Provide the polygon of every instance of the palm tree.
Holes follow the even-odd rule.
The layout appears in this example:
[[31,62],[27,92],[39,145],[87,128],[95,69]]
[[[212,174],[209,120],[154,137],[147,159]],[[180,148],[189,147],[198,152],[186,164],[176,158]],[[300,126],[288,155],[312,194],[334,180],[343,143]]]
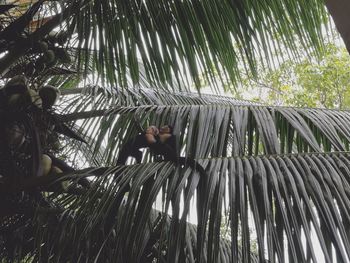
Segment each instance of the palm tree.
[[[297,40],[308,49],[322,50],[322,25],[327,17],[322,1],[273,1],[269,4],[258,1],[45,1],[39,0],[17,13],[18,6],[8,3],[1,6],[0,51],[0,75],[8,83],[1,91],[1,140],[0,193],[1,197],[0,254],[5,261],[76,262],[303,262],[319,262],[321,256],[327,262],[349,262],[350,197],[349,112],[343,111],[263,106],[216,95],[201,95],[190,92],[191,84],[198,89],[204,80],[214,86],[223,83],[237,83],[243,60],[247,71],[255,75],[256,58],[265,57],[268,65],[275,63],[271,57],[276,47],[285,46],[292,57],[298,55],[292,44]],[[197,167],[153,156],[146,147],[140,164],[133,161],[126,165],[116,165],[123,148],[129,140],[150,125],[162,126],[173,125],[178,154],[197,161]],[[59,88],[61,95],[60,105],[51,108],[42,92],[48,84]],[[46,176],[43,154],[50,154],[51,162]],[[23,77],[13,77],[19,74],[26,75],[29,85]],[[27,1],[19,1],[19,5],[25,5]],[[58,138],[57,132],[66,135]]]
[[348,52],[350,52],[350,43],[349,30],[347,19],[347,12],[349,11],[350,5],[347,1],[341,0],[340,1],[336,0],[336,1],[332,0],[329,0],[325,1],[326,6],[333,18],[338,31],[342,37],[345,44],[347,48]]

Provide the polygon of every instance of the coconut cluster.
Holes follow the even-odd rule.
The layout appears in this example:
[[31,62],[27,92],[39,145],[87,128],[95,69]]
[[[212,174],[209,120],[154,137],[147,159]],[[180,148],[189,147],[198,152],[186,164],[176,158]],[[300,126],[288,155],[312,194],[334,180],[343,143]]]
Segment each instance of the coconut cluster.
[[[20,148],[28,141],[30,136],[28,132],[29,127],[23,124],[23,120],[24,116],[32,116],[33,119],[43,120],[43,113],[51,109],[57,101],[60,95],[59,90],[54,87],[49,85],[45,85],[39,88],[38,91],[30,87],[26,78],[22,75],[18,75],[9,80],[4,87],[0,89],[0,110],[2,114],[1,118],[4,143],[9,147],[11,151],[17,151],[21,152]],[[45,128],[39,131],[41,135],[46,135],[48,131]]]
[[[0,155],[10,154],[21,174],[26,174],[32,169],[27,168],[32,166],[33,144],[38,144],[41,152],[51,151],[52,145],[58,142],[57,134],[53,132],[54,124],[50,122],[50,110],[56,103],[60,95],[59,90],[53,86],[49,85],[44,85],[37,89],[33,89],[23,75],[18,75],[9,80],[4,87],[0,89],[0,114],[2,125],[0,131],[2,135],[0,139]],[[39,155],[41,170],[38,175],[58,174],[63,172],[57,167],[53,166],[51,158],[44,153],[40,159]],[[0,175],[2,169],[9,170],[4,167],[0,167]],[[33,127],[36,131],[35,135],[33,132]]]
[[6,105],[10,109],[17,110],[21,110],[27,107],[34,106],[38,108],[47,110],[51,108],[57,101],[59,97],[60,93],[58,89],[53,86],[49,85],[45,85],[40,87],[38,91],[29,87],[27,80],[24,75],[18,75],[9,80],[5,86],[0,90],[1,94],[0,95],[3,101],[3,105]]
[[31,65],[31,71],[35,71],[37,73],[54,66],[58,62],[63,64],[67,64],[71,63],[71,57],[68,52],[64,45],[67,40],[69,35],[65,32],[61,32],[57,33],[52,33],[44,39],[40,41],[33,43],[32,49],[31,49],[33,53],[39,55],[36,60],[34,64]]

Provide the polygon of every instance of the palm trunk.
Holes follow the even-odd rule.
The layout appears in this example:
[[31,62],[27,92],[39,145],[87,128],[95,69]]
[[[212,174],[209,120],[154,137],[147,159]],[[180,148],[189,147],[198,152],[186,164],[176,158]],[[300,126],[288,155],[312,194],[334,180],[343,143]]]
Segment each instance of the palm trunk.
[[350,21],[349,17],[350,9],[350,1],[348,0],[325,0],[325,2],[326,6],[332,17],[335,23],[336,27],[340,34],[344,42],[349,53],[350,53]]

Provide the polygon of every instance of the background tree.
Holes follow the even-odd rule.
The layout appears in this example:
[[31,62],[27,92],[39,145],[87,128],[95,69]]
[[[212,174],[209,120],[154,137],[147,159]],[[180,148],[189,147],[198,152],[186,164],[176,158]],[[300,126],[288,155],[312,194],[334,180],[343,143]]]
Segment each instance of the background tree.
[[[69,262],[222,262],[307,261],[320,262],[315,243],[319,243],[326,261],[347,262],[350,254],[349,235],[349,145],[348,112],[322,110],[264,107],[221,96],[209,96],[185,93],[193,83],[198,87],[203,73],[207,82],[213,84],[219,71],[223,83],[234,82],[240,77],[238,61],[243,61],[249,73],[256,74],[258,57],[267,57],[271,64],[273,52],[284,45],[291,56],[298,54],[293,45],[298,38],[302,47],[318,50],[323,47],[322,26],[327,17],[323,1],[317,1],[250,1],[242,2],[218,1],[36,1],[28,5],[20,0],[21,9],[8,3],[1,6],[0,56],[0,75],[6,85],[1,89],[1,204],[1,256],[6,260]],[[131,138],[151,124],[158,126],[170,123],[174,128],[179,153],[198,161],[205,170],[204,175],[187,165],[154,159],[146,149],[140,164],[115,166],[123,145]],[[40,92],[48,83],[62,90],[60,104],[52,108],[43,105],[47,102]],[[43,175],[43,154],[70,157],[61,166],[52,162],[48,175]],[[230,239],[220,237],[222,214],[227,214]],[[257,244],[251,244],[250,227],[256,228]],[[162,206],[154,210],[157,197],[161,199]],[[66,172],[59,172],[54,166],[65,167]],[[188,224],[187,219],[195,220],[194,225]],[[74,171],[68,164],[75,163]],[[270,41],[277,35],[279,41]]]
[[256,79],[249,77],[244,80],[244,84],[238,91],[242,97],[258,92],[259,96],[249,97],[260,102],[275,105],[279,105],[303,107],[317,107],[326,108],[345,109],[349,108],[349,66],[349,55],[345,48],[338,47],[333,44],[327,44],[323,55],[315,61],[305,58],[299,62],[291,60],[284,61],[278,69],[273,70],[265,69],[260,70],[260,78]]

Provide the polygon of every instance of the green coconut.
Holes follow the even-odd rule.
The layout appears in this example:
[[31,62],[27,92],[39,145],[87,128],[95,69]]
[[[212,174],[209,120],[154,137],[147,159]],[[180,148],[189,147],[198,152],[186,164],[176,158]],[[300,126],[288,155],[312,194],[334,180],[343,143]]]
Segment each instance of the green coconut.
[[48,44],[44,41],[39,41],[38,43],[38,47],[41,52],[45,52],[48,51]]
[[4,91],[7,96],[11,96],[12,94],[21,93],[19,94],[24,93],[28,90],[27,81],[26,77],[22,75],[19,75],[15,76],[10,80],[7,82],[3,89],[4,89]]
[[35,53],[46,52],[48,49],[48,44],[44,41],[40,41],[33,43],[32,51]]
[[45,176],[49,174],[51,170],[52,166],[52,161],[50,157],[48,155],[44,154],[42,156],[41,162],[43,170],[42,175]]
[[[68,190],[70,183],[67,181],[63,181],[56,183],[51,187],[49,188],[53,191],[57,191],[61,192],[62,191],[64,192]],[[64,173],[63,172],[59,167],[53,165],[50,170],[49,174],[55,176],[60,176]]]
[[55,52],[52,50],[47,50],[45,53],[44,51],[44,55],[45,63],[48,64],[52,63],[55,59]]
[[45,85],[39,89],[39,96],[41,97],[42,103],[44,109],[48,109],[52,107],[57,101],[59,97],[60,93],[58,89],[56,87],[49,85]]
[[48,172],[52,175],[59,175],[63,173],[63,172],[60,168],[56,166],[52,166],[50,172]]
[[22,97],[25,95],[21,94],[17,93],[18,94],[14,94],[10,96],[9,97],[7,101],[7,102],[10,107],[14,107],[21,106],[19,105],[23,102]]

